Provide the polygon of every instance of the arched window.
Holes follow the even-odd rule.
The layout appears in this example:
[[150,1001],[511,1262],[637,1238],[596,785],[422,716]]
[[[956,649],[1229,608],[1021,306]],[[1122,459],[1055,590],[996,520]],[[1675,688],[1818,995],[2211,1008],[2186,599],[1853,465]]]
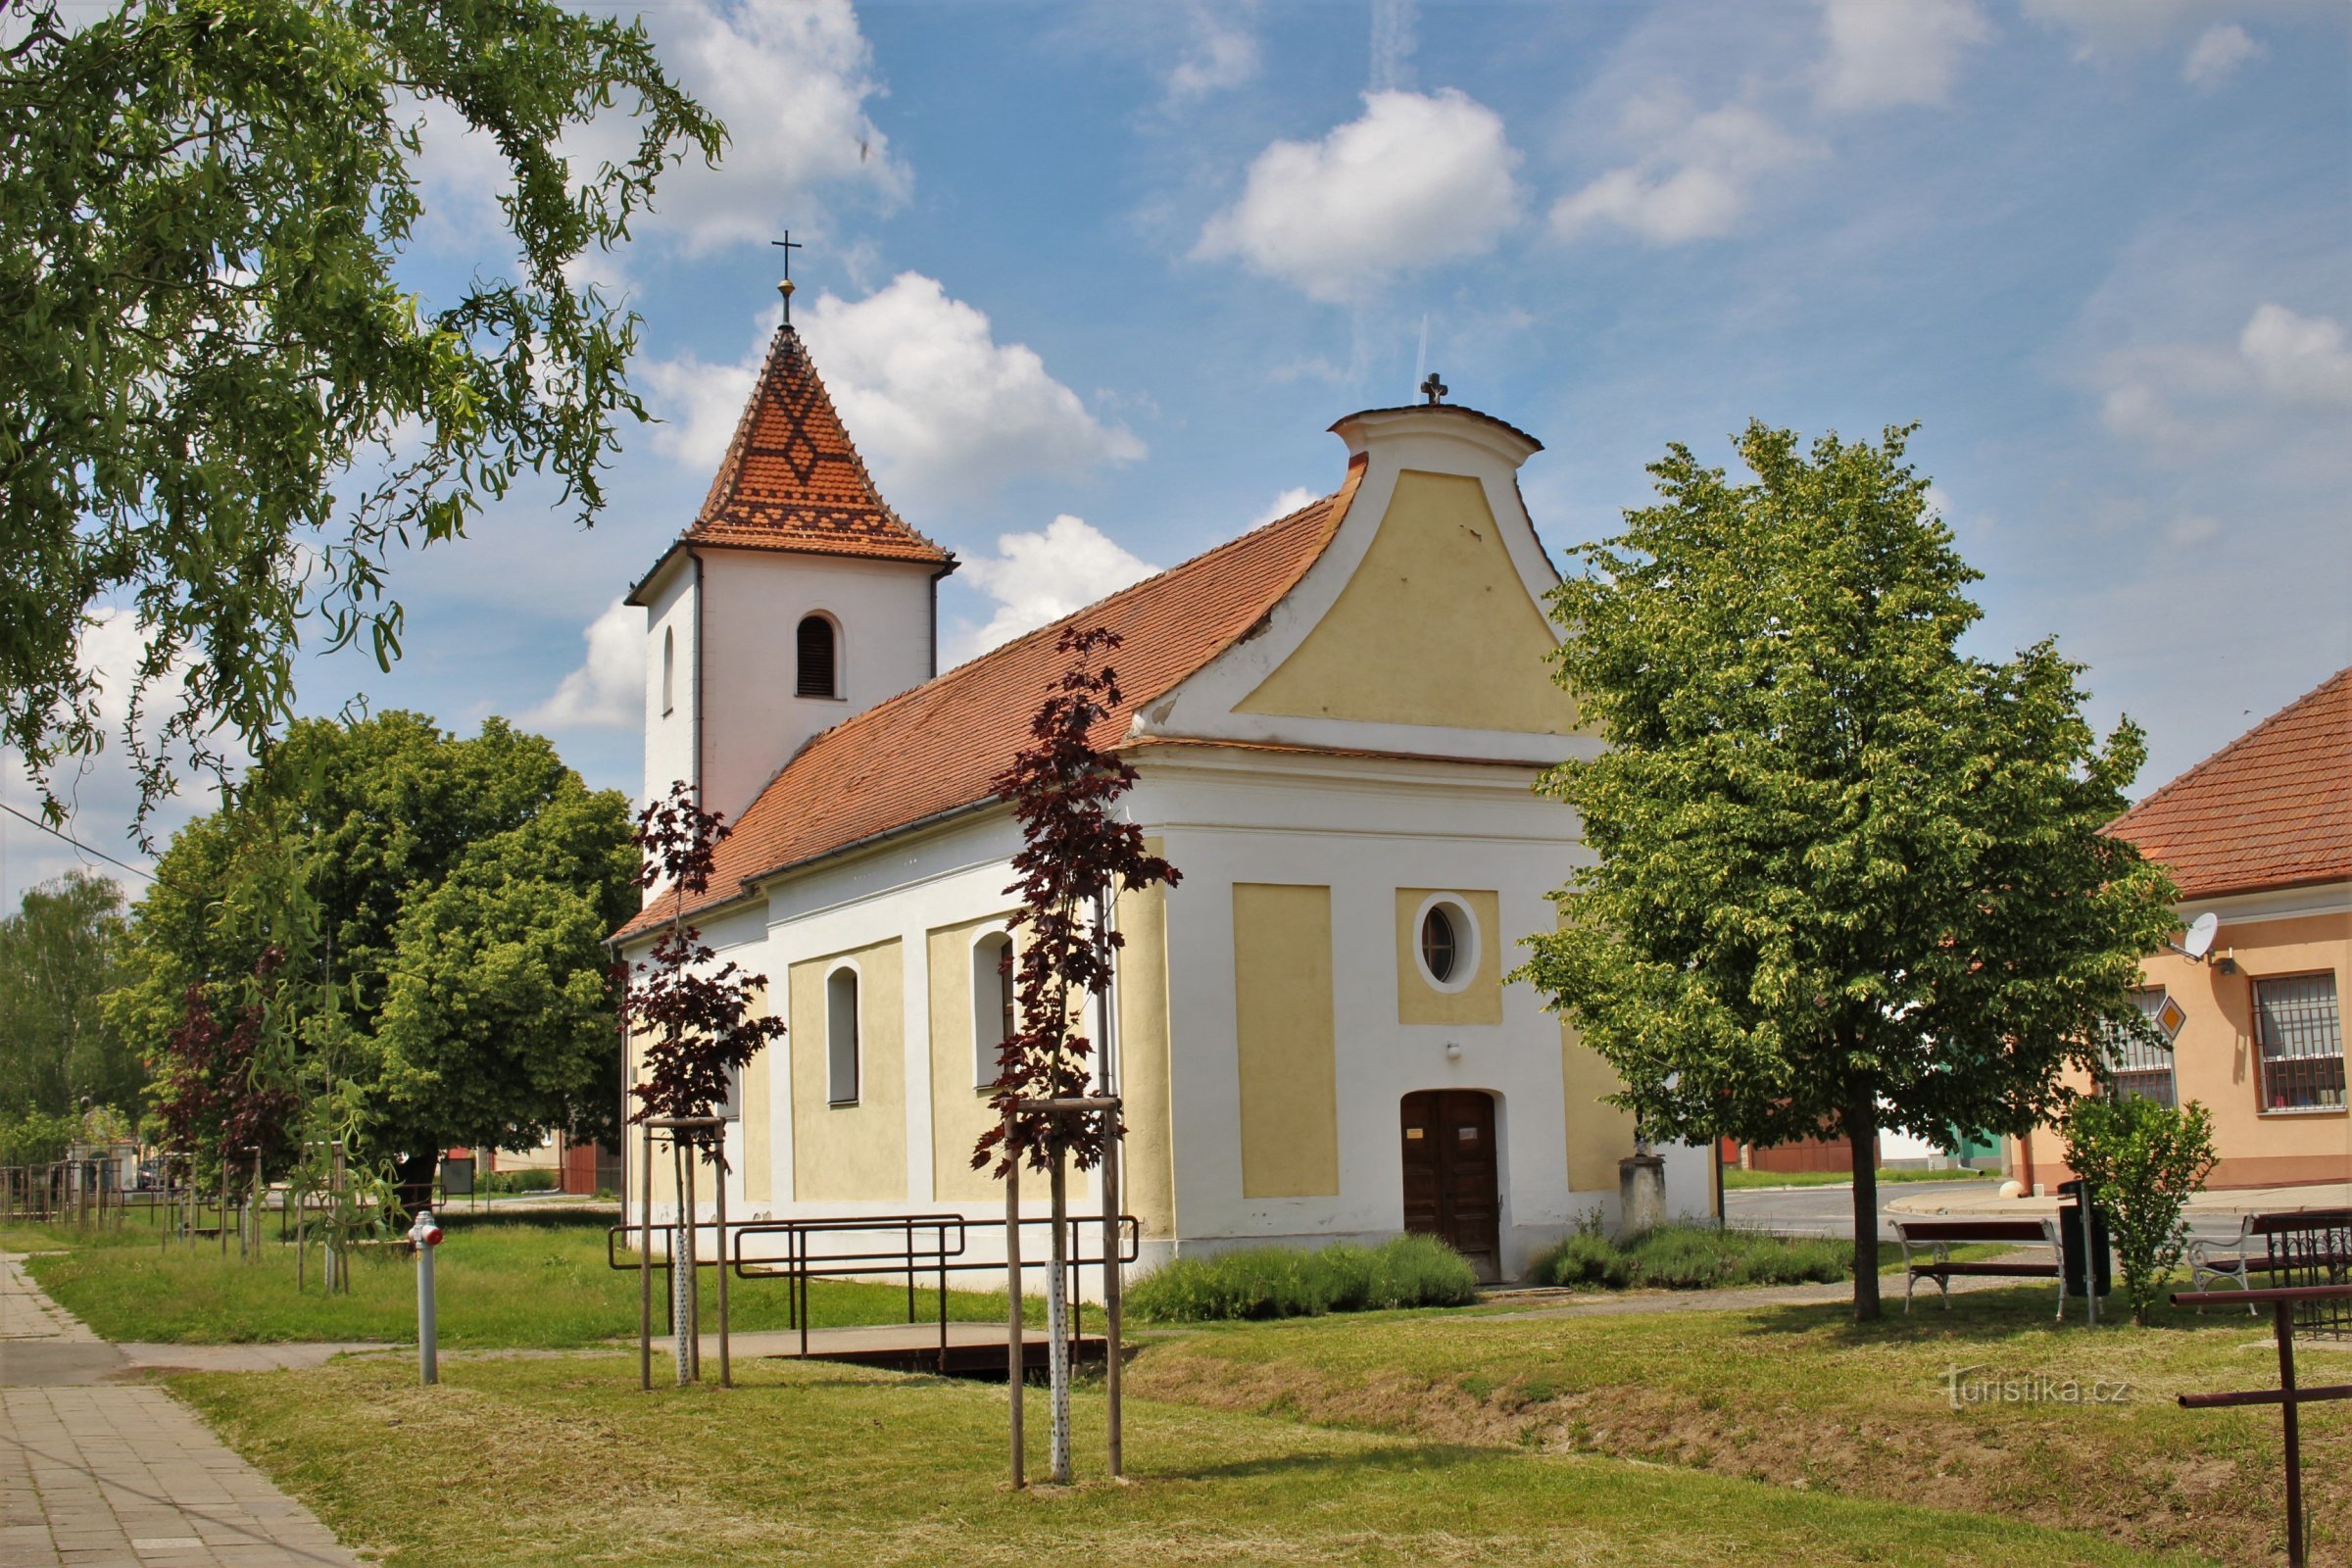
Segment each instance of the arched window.
[[832,622],[823,616],[810,614],[799,623],[796,636],[797,667],[796,695],[805,698],[836,698],[841,695],[838,682],[839,664],[836,630]]
[[662,642],[661,681],[661,712],[665,716],[671,713],[674,708],[674,672],[675,661],[674,628],[665,627]]
[[856,1104],[858,1101],[859,1063],[859,1006],[858,970],[847,965],[833,970],[826,981],[828,1102],[836,1106]]
[[1015,981],[1010,965],[1004,961],[1013,949],[1009,936],[1001,932],[982,935],[972,946],[970,978],[973,1027],[973,1068],[975,1088],[988,1088],[999,1075],[1001,1046],[1015,1030]]

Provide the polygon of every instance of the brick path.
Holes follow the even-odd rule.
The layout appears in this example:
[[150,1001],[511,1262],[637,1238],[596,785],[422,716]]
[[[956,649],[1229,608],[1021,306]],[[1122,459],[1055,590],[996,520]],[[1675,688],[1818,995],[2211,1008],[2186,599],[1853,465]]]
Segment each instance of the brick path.
[[220,1444],[194,1415],[161,1389],[111,1382],[136,1363],[51,1302],[11,1258],[0,1254],[0,1562],[12,1568],[63,1568],[67,1565],[146,1565],[151,1568],[233,1565],[237,1568],[357,1568],[360,1560],[342,1547],[310,1512]]

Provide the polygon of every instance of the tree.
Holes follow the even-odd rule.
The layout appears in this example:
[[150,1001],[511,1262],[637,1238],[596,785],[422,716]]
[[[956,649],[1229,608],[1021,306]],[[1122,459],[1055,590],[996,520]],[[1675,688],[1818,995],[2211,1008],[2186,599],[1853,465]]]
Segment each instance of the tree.
[[[0,69],[0,735],[43,779],[56,760],[96,750],[104,736],[77,640],[99,607],[127,606],[143,637],[138,691],[174,695],[159,726],[141,724],[135,700],[122,727],[148,804],[171,786],[173,749],[218,765],[212,737],[225,730],[253,753],[291,712],[295,635],[306,612],[323,616],[331,646],[363,640],[387,667],[401,645],[401,608],[384,596],[387,549],[451,539],[527,472],[549,474],[584,523],[603,503],[599,474],[619,416],[645,417],[624,377],[638,322],[573,277],[584,255],[620,244],[666,165],[692,152],[714,161],[724,131],[663,74],[642,27],[543,0],[145,0],[76,28],[51,0],[9,0]],[[442,134],[464,127],[496,151],[507,248],[438,307],[423,302],[399,267],[423,212],[416,164],[427,115]],[[617,102],[631,115],[635,145],[613,163],[581,156],[564,139]]]
[[2169,880],[2123,839],[2104,835],[2144,754],[2140,734],[2127,719],[2100,746],[2081,711],[2080,670],[2044,640],[2003,663],[1963,655],[1957,644],[1981,612],[1963,590],[1975,580],[1903,457],[1908,428],[1890,428],[1879,447],[1823,438],[1805,455],[1793,434],[1752,423],[1737,445],[1754,482],[1735,484],[1677,445],[1654,466],[1660,504],[1629,513],[1623,534],[1580,549],[1586,569],[1555,590],[1552,611],[1567,633],[1557,674],[1608,741],[1601,755],[1551,770],[1542,788],[1578,808],[1598,863],[1561,891],[1562,929],[1537,939],[1521,975],[1544,989],[1626,1083],[1617,1097],[1648,1135],[1771,1145],[1829,1131],[1853,1143],[1857,1318],[1879,1313],[1874,1137],[1885,1126],[1947,1144],[1956,1131],[2022,1133],[2066,1101],[2065,1069],[2092,1070],[2106,1027],[2131,1017],[2139,960],[2174,928]]
[[83,1102],[135,1110],[146,1076],[138,1055],[105,1014],[99,1000],[121,983],[126,936],[121,888],[105,878],[74,871],[24,892],[19,912],[0,921],[0,1113],[37,1111],[52,1115],[78,1114]]
[[618,1059],[603,938],[635,908],[626,801],[615,791],[590,792],[546,741],[490,718],[473,739],[454,739],[417,714],[392,711],[360,721],[302,720],[246,779],[234,804],[184,826],[158,861],[157,882],[133,912],[132,981],[109,1000],[129,1038],[156,1049],[181,1024],[188,989],[202,986],[216,1010],[231,1006],[221,986],[252,988],[260,957],[273,948],[283,956],[270,991],[234,1000],[265,1002],[273,1024],[263,1046],[276,1083],[312,1081],[317,1096],[340,1102],[330,1134],[385,1153],[428,1154],[450,1144],[527,1150],[552,1130],[610,1131]]
[[1093,1043],[1083,1030],[1085,1004],[1107,996],[1123,937],[1103,916],[1118,890],[1178,884],[1181,873],[1164,858],[1147,854],[1140,825],[1113,817],[1112,809],[1138,777],[1119,756],[1097,747],[1093,733],[1123,701],[1114,668],[1094,662],[1121,647],[1121,636],[1102,627],[1063,629],[1055,646],[1071,662],[1033,715],[1029,743],[993,784],[1021,825],[1025,846],[1012,859],[1020,905],[1008,924],[1025,937],[1019,955],[1016,1028],[1000,1047],[1000,1072],[990,1089],[1000,1121],[977,1142],[971,1164],[1007,1175],[1019,1160],[1050,1174],[1052,1214],[1049,1293],[1052,1391],[1052,1480],[1070,1481],[1068,1335],[1065,1298],[1066,1168],[1093,1169],[1114,1154],[1125,1130],[1119,1111],[1058,1112],[1039,1108],[1037,1102],[1086,1097],[1092,1084]]
[[[654,1118],[706,1117],[727,1095],[732,1076],[786,1031],[784,1019],[758,1012],[757,1000],[767,979],[742,971],[732,959],[713,970],[714,953],[683,918],[684,898],[707,890],[716,846],[731,832],[720,813],[703,810],[690,784],[677,780],[666,798],[643,808],[632,840],[642,856],[637,876],[641,887],[668,887],[672,904],[670,924],[646,962],[616,971],[626,982],[621,1007],[624,1031],[642,1038],[643,1077],[629,1090],[638,1106],[628,1118],[633,1125]],[[724,1169],[722,1136],[712,1131],[681,1131],[679,1141],[712,1151]]]
[[[296,1152],[290,1147],[301,1100],[290,1075],[272,1070],[267,1050],[271,1003],[277,1000],[285,954],[272,946],[258,957],[247,994],[239,998],[227,989],[191,985],[184,996],[182,1021],[158,1054],[159,1076],[155,1089],[156,1113],[166,1150],[190,1157],[189,1176],[204,1181],[220,1174],[224,1164],[242,1168],[247,1151],[259,1150],[268,1169],[284,1168]],[[224,1023],[218,1004],[226,1001],[228,1015]]]
[[2184,1254],[2188,1231],[2180,1215],[2217,1161],[2208,1110],[2195,1101],[2179,1110],[2136,1094],[2118,1100],[2099,1096],[2080,1098],[2069,1108],[2063,1126],[2068,1165],[2084,1184],[2092,1205],[2106,1217],[2122,1269],[2124,1292],[2136,1325],[2143,1326],[2165,1277]]
[[[669,926],[644,964],[614,966],[622,983],[621,1029],[641,1039],[643,1075],[628,1091],[638,1107],[628,1117],[632,1124],[674,1118],[707,1118],[725,1098],[736,1074],[788,1028],[783,1019],[757,1010],[765,976],[743,972],[732,959],[714,968],[715,954],[684,918],[684,899],[707,890],[717,847],[731,831],[719,813],[702,809],[694,786],[679,779],[666,797],[644,808],[632,838],[640,857],[636,879],[642,888],[667,887],[671,907]],[[692,1164],[680,1184],[670,1268],[677,1378],[683,1387],[699,1362],[699,1321]],[[673,1149],[714,1160],[724,1181],[724,1125],[669,1130]],[[640,1215],[641,1270],[651,1271],[651,1205]],[[726,1291],[722,1275],[718,1296],[722,1341],[726,1332]],[[726,1267],[726,1238],[721,1223],[719,1266]]]

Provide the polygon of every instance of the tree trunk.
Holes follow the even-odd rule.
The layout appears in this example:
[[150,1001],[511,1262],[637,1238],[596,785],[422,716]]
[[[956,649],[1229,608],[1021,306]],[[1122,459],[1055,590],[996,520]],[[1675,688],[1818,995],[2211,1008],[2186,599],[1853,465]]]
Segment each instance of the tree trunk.
[[1853,1091],[1843,1117],[1850,1142],[1854,1243],[1854,1317],[1857,1322],[1873,1321],[1881,1317],[1879,1223],[1875,1157],[1876,1099],[1867,1085]]
[[1051,1168],[1051,1228],[1049,1300],[1051,1442],[1049,1481],[1056,1485],[1070,1485],[1072,1478],[1070,1424],[1070,1348],[1068,1337],[1067,1263],[1067,1190],[1065,1157],[1060,1148],[1055,1148]]

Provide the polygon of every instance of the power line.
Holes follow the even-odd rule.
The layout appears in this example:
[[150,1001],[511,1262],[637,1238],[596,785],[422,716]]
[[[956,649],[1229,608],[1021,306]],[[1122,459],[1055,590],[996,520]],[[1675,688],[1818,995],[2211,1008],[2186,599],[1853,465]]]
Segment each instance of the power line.
[[69,834],[36,817],[4,803],[0,803],[0,810],[62,841],[83,853],[152,882],[159,881],[152,872],[139,868],[82,843]]

